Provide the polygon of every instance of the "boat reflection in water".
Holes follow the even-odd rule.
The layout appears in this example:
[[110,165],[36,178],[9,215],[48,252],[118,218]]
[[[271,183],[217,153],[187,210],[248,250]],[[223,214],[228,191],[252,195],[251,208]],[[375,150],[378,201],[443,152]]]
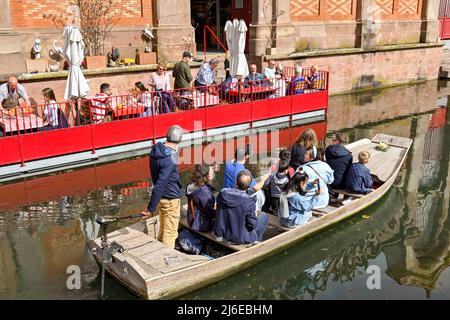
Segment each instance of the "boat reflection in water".
[[[450,133],[449,116],[446,108],[439,108],[432,114],[422,115],[409,120],[409,126],[404,126],[404,120],[394,122],[393,130],[400,130],[402,126],[411,128],[411,137],[415,139],[408,164],[399,175],[395,185],[381,201],[351,220],[322,233],[315,237],[240,274],[209,287],[183,297],[190,299],[228,298],[251,299],[328,299],[337,297],[358,298],[381,298],[430,297],[438,284],[438,280],[443,271],[450,265],[450,221],[449,217],[450,203],[450,140],[443,138]],[[367,286],[368,277],[373,273],[367,273],[367,268],[372,265],[381,268],[381,290],[369,290]],[[359,129],[365,131],[377,132],[385,129],[384,125]],[[418,295],[406,288],[413,287],[424,289],[426,294]],[[402,289],[391,290],[395,285],[393,281],[403,286]],[[446,294],[438,290],[437,297],[448,298]],[[358,130],[354,130],[348,135],[359,136]]]

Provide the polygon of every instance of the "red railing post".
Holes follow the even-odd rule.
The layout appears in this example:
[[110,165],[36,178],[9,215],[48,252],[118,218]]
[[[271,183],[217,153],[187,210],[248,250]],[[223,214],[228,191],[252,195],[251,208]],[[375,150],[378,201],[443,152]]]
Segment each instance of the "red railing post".
[[18,118],[18,113],[16,110],[16,114],[15,114],[18,138],[19,149],[21,165],[19,166],[23,167],[25,166],[24,163],[24,158],[23,153],[22,142],[20,130]]
[[[91,138],[92,154],[94,154],[96,153],[95,149],[94,138],[93,129],[93,125],[92,120],[93,122],[92,111],[92,100],[88,100],[89,114],[90,120],[89,129],[90,127]],[[81,101],[81,97],[80,99],[78,99],[79,106],[80,108]]]

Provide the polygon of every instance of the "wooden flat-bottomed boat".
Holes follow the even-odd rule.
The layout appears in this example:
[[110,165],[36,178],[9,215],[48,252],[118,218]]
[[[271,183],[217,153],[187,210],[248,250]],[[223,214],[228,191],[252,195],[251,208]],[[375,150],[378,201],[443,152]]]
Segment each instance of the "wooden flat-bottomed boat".
[[[262,260],[283,250],[292,245],[353,215],[372,204],[383,196],[393,184],[407,156],[412,140],[408,138],[378,134],[371,140],[366,138],[347,145],[356,162],[359,151],[366,150],[370,152],[371,156],[368,166],[371,172],[376,188],[370,193],[366,195],[359,195],[350,193],[344,190],[339,190],[340,193],[350,196],[352,200],[344,205],[329,207],[313,211],[314,218],[304,225],[296,228],[286,228],[280,225],[276,217],[270,215],[269,224],[262,242],[254,245],[233,245],[223,242],[219,242],[209,233],[197,233],[228,248],[231,253],[215,259],[202,255],[191,255],[168,247],[155,239],[158,229],[158,217],[153,217],[108,234],[109,243],[114,241],[122,246],[125,251],[112,253],[112,262],[106,264],[105,268],[108,273],[136,294],[147,299],[174,298],[218,281],[251,266]],[[98,262],[102,261],[101,239],[97,238],[88,242],[92,253]],[[390,145],[386,151],[380,151],[375,148],[380,141]],[[186,218],[182,212],[181,226],[186,227]]]

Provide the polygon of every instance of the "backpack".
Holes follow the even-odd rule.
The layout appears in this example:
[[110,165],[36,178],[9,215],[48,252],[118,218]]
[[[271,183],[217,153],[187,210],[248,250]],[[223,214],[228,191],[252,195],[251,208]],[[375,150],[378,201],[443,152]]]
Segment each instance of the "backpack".
[[173,97],[168,92],[164,91],[160,91],[156,94],[160,97],[158,112],[160,114],[169,113],[175,111],[175,101]]
[[281,218],[288,218],[290,214],[289,211],[289,207],[287,197],[287,196],[283,191],[280,196],[280,202],[278,212],[278,216]]
[[203,241],[193,233],[188,230],[184,230],[179,233],[178,240],[180,246],[185,252],[194,254],[198,255],[202,253],[204,246]]

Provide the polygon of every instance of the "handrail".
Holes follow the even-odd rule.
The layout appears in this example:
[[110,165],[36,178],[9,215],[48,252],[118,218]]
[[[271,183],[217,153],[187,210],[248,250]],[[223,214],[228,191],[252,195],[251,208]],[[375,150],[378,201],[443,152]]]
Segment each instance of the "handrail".
[[214,32],[209,26],[205,25],[204,26],[204,56],[206,61],[206,31],[207,29],[210,33],[224,50],[226,53],[228,50],[224,45],[219,39]]

